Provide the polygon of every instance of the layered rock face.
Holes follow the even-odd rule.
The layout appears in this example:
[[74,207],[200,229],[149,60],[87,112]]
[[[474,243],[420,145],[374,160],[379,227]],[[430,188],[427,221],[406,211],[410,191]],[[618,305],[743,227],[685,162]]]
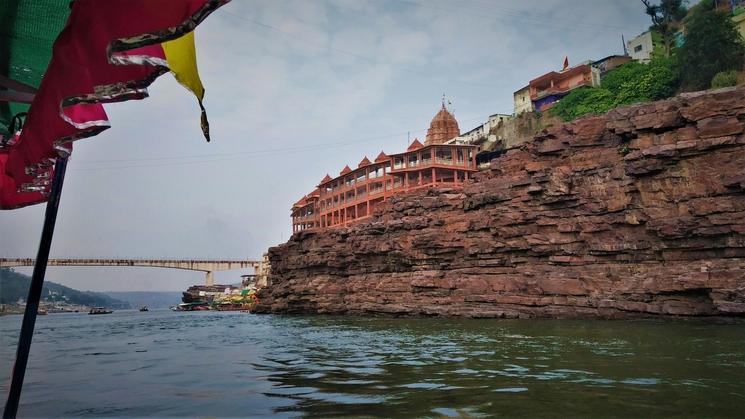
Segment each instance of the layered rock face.
[[350,228],[300,232],[286,243],[270,250],[270,286],[260,291],[257,312],[353,313],[487,317],[593,317],[616,318],[646,316],[745,316],[745,88],[686,95],[670,100],[618,109],[603,116],[588,118],[543,132],[527,143],[490,162],[492,167],[458,190],[427,190],[392,198],[371,221]]

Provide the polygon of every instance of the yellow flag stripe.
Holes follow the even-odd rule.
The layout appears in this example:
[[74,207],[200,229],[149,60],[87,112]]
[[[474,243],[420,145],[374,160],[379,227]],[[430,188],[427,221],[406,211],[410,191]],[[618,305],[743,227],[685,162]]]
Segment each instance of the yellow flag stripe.
[[201,102],[204,97],[204,88],[200,79],[197,67],[194,39],[194,32],[189,32],[181,37],[171,41],[164,42],[162,46],[170,69],[179,83],[194,93]]
[[198,100],[201,111],[201,127],[206,140],[210,142],[209,125],[205,109],[203,105],[204,89],[200,79],[197,67],[194,37],[194,32],[190,32],[177,39],[162,43],[162,47],[164,51],[169,68],[179,83],[195,94]]

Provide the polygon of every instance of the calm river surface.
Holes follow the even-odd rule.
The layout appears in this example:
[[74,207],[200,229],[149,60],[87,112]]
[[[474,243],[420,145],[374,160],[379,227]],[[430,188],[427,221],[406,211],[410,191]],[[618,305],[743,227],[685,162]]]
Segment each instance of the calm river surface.
[[[221,416],[488,417],[607,417],[745,417],[745,325],[717,325],[688,322],[611,321],[538,321],[259,316],[241,313],[151,311],[147,312],[117,312],[111,315],[55,314],[39,317],[19,412],[21,416]],[[0,362],[4,404],[21,316],[0,317]]]

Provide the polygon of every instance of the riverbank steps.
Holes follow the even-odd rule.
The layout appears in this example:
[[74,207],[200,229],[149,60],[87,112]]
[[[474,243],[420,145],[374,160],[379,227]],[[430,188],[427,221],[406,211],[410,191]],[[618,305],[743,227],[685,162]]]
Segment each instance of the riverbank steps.
[[367,222],[347,228],[303,231],[268,252],[271,263],[270,285],[259,293],[258,313],[338,313],[522,318],[613,318],[683,316],[738,318],[745,316],[745,87],[684,94],[668,100],[615,109],[604,115],[586,118],[542,131],[528,142],[491,161],[489,170],[481,172],[461,189],[432,189],[393,197]]

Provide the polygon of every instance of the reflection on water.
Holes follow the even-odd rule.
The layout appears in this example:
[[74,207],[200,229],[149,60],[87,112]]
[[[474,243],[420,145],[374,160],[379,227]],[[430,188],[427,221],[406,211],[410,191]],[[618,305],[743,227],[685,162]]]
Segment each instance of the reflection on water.
[[[497,415],[511,417],[562,416],[738,416],[745,412],[745,326],[685,322],[473,320],[257,316],[241,313],[179,313],[153,312],[119,312],[106,316],[64,314],[39,317],[20,412],[23,416],[140,416],[147,415],[258,416],[292,416],[481,417]],[[9,376],[21,317],[3,317],[0,326],[0,367]],[[7,392],[7,378],[2,391]]]

